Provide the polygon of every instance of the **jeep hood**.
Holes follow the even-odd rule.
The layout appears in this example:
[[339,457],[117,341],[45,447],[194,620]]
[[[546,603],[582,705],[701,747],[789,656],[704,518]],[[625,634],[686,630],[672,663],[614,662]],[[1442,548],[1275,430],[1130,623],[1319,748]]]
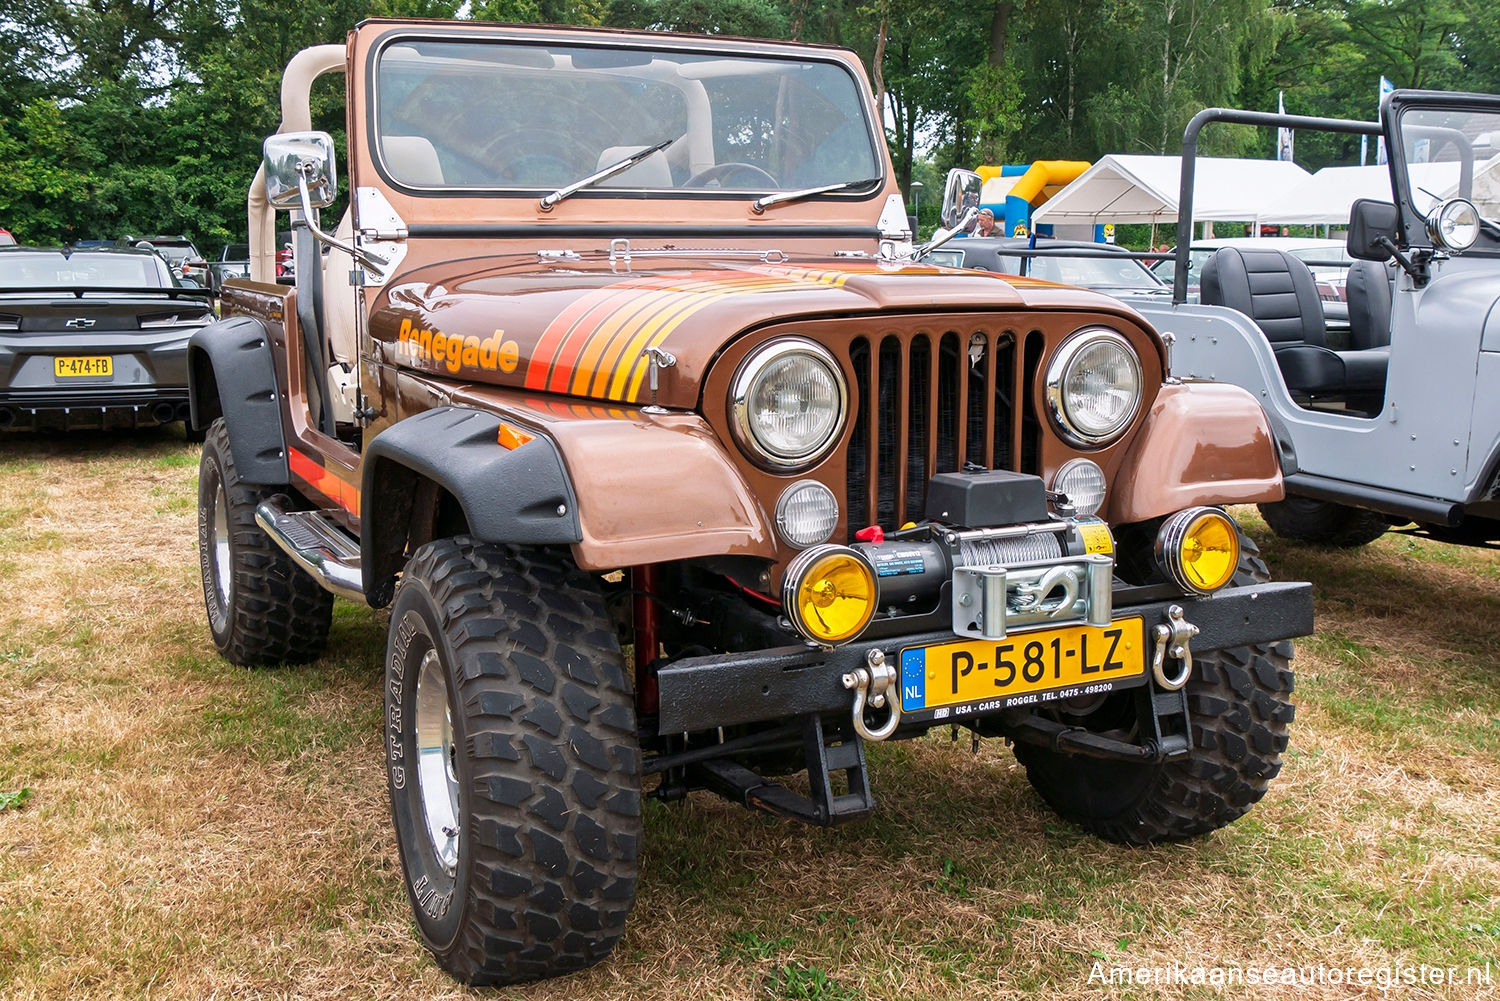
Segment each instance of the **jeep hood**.
[[[370,334],[394,363],[443,378],[630,404],[650,403],[648,348],[670,352],[676,363],[660,372],[657,402],[670,407],[694,409],[706,371],[725,344],[756,325],[800,317],[865,316],[882,312],[985,312],[998,310],[1065,309],[1123,314],[1143,323],[1127,306],[1100,294],[1028,279],[910,263],[839,259],[828,261],[728,262],[695,257],[638,257],[634,262],[604,257],[543,261],[530,254],[509,264],[490,257],[476,270],[472,261],[435,265],[402,276],[377,303],[370,319]],[[851,327],[851,336],[867,331],[862,323]]]

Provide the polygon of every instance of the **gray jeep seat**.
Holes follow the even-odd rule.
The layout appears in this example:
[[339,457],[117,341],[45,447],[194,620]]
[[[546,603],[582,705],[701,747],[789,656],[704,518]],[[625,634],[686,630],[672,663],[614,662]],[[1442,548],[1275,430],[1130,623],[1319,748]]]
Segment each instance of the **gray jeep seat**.
[[1387,267],[1374,261],[1358,260],[1349,268],[1346,287],[1350,327],[1350,344],[1356,349],[1387,348],[1390,342],[1392,297],[1391,278]]
[[1388,357],[1388,347],[1336,352],[1327,348],[1323,310],[1313,276],[1304,263],[1277,249],[1227,247],[1218,249],[1203,266],[1200,278],[1200,302],[1233,308],[1254,320],[1269,340],[1289,390],[1316,396],[1340,396],[1384,390]]

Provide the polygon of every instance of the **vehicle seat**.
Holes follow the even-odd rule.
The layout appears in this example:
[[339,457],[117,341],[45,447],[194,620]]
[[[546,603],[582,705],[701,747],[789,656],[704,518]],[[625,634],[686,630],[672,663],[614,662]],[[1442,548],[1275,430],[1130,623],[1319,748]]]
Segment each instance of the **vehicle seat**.
[[[669,163],[664,151],[657,151],[632,167],[601,182],[599,186],[608,187],[655,188],[672,188],[674,184]],[[614,146],[606,148],[600,154],[596,169],[602,169],[644,149],[644,145]]]
[[1235,309],[1254,321],[1270,342],[1289,390],[1315,396],[1344,396],[1384,390],[1388,357],[1388,348],[1334,352],[1327,347],[1323,308],[1312,273],[1302,261],[1276,249],[1225,247],[1215,251],[1201,270],[1200,302]]
[[443,171],[436,150],[429,139],[418,136],[384,136],[381,140],[382,155],[388,169],[397,180],[410,184],[426,186],[441,186],[445,181]]
[[1350,267],[1346,285],[1351,348],[1366,349],[1389,347],[1392,299],[1391,278],[1387,267],[1375,261],[1359,260]]

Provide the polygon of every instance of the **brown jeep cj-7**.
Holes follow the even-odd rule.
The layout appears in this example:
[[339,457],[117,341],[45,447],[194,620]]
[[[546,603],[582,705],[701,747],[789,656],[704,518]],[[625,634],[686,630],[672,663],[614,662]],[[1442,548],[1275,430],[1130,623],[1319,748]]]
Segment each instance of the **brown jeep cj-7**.
[[[1164,339],[1121,302],[1082,290],[920,263],[858,59],[845,50],[735,39],[443,22],[367,21],[339,45],[303,51],[286,70],[281,123],[250,192],[251,278],[225,284],[224,319],[192,338],[192,420],[207,432],[198,498],[202,575],[211,633],[226,658],[244,665],[307,661],[324,649],[334,594],[390,610],[384,747],[397,843],[420,934],[445,968],[468,983],[507,983],[579,969],[604,957],[620,935],[635,893],[644,778],[663,801],[703,788],[782,816],[828,826],[872,812],[866,746],[951,726],[1010,741],[1040,796],[1067,818],[1112,841],[1140,843],[1202,835],[1242,816],[1277,774],[1293,713],[1290,637],[1311,631],[1310,587],[1269,583],[1253,546],[1217,505],[1281,499],[1281,455],[1256,400],[1236,387],[1166,381]],[[327,232],[318,217],[338,196],[333,142],[310,129],[309,86],[332,70],[346,76],[349,211]],[[275,209],[292,210],[296,285],[274,283]],[[957,217],[972,193],[956,173],[946,208]]]

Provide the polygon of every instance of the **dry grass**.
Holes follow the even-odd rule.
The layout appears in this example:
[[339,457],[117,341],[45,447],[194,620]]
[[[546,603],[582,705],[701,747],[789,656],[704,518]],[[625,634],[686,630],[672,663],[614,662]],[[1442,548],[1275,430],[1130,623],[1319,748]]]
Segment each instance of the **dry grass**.
[[[1219,997],[1494,997],[1494,987],[1315,987],[1108,986],[1088,980],[1093,965],[1481,966],[1500,954],[1500,557],[1396,536],[1354,555],[1298,548],[1273,540],[1251,518],[1277,576],[1318,580],[1319,636],[1301,646],[1294,750],[1267,800],[1242,823],[1193,844],[1135,851],[1101,844],[1060,822],[1041,805],[1006,749],[937,737],[872,752],[880,812],[864,824],[829,832],[778,823],[698,794],[682,806],[651,805],[639,901],[626,938],[610,962],[579,976],[509,992],[515,998],[798,998]],[[216,658],[202,620],[195,551],[195,451],[169,433],[0,440],[0,794],[31,788],[29,801],[0,811],[0,996],[7,998],[449,997],[467,994],[435,970],[416,940],[400,887],[377,753],[383,627],[376,616],[340,602],[331,656],[309,668],[250,673]]]

